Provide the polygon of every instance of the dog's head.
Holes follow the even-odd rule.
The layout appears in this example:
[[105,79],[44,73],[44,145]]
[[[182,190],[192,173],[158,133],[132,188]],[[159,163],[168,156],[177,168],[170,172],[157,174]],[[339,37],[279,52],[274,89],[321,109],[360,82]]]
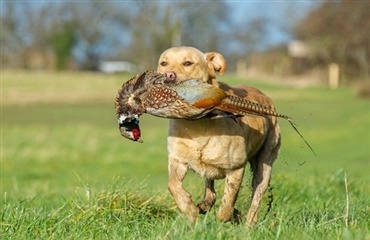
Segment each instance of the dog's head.
[[187,47],[183,46],[181,47],[175,47],[168,49],[162,53],[159,59],[157,71],[166,74],[168,78],[174,80],[179,81],[191,78],[211,83],[214,78],[215,80],[215,73],[217,72],[221,75],[225,72],[226,68],[226,62],[223,56],[219,53],[215,52],[203,53],[197,49],[192,47]]

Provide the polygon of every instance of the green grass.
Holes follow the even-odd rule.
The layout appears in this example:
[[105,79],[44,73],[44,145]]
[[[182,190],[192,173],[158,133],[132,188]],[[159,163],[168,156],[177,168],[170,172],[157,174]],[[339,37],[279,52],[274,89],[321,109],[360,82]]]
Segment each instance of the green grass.
[[[1,72],[2,95],[1,110],[1,220],[0,239],[370,239],[370,189],[369,185],[370,141],[370,102],[355,98],[351,88],[342,88],[332,91],[324,87],[315,87],[300,89],[257,81],[248,81],[225,75],[221,80],[234,84],[248,84],[259,87],[273,99],[279,111],[292,117],[305,137],[315,149],[317,156],[313,155],[289,124],[281,119],[283,145],[274,169],[272,183],[273,204],[271,211],[267,214],[268,193],[262,205],[259,224],[250,230],[243,226],[217,222],[215,216],[217,206],[207,215],[200,218],[197,226],[191,226],[178,214],[173,200],[167,190],[166,136],[168,120],[145,116],[141,120],[144,144],[127,141],[119,135],[113,105],[118,87],[131,76],[123,75],[104,75],[85,73]],[[202,196],[203,181],[194,174],[189,174],[184,183],[197,202]],[[237,204],[238,209],[246,213],[250,198],[250,176],[247,172]],[[217,188],[220,197],[222,190],[222,181],[218,181]]]

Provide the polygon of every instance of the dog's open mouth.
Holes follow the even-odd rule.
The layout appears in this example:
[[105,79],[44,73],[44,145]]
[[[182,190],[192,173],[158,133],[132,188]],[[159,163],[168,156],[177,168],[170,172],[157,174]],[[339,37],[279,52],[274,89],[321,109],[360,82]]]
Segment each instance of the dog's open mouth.
[[122,113],[119,117],[118,122],[120,131],[122,136],[133,141],[136,141],[142,143],[141,134],[139,123],[139,117],[137,116],[133,117],[129,117],[129,118],[123,114]]

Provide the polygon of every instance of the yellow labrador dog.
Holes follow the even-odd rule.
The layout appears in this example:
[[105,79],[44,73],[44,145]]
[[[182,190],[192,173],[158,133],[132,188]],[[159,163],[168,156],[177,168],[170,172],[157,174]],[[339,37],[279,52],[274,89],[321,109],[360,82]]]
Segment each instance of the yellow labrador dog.
[[[191,222],[195,223],[200,213],[204,213],[212,207],[216,199],[216,194],[214,188],[214,180],[226,178],[224,192],[217,215],[219,221],[238,221],[238,212],[234,207],[243,178],[246,166],[249,161],[253,175],[252,183],[253,193],[250,208],[246,217],[246,224],[250,225],[257,222],[257,212],[263,195],[268,187],[271,176],[272,165],[278,154],[280,146],[280,130],[276,117],[263,117],[246,116],[236,119],[229,118],[211,119],[202,119],[193,121],[181,119],[170,120],[170,126],[168,136],[169,179],[168,188],[174,198],[179,209]],[[162,53],[158,62],[158,72],[166,74],[168,78],[178,81],[191,78],[197,79],[218,86],[227,92],[270,107],[275,109],[271,99],[257,89],[246,86],[230,87],[223,83],[216,81],[215,73],[223,74],[226,69],[226,63],[223,56],[217,52],[204,53],[192,47],[173,47]],[[183,187],[182,182],[190,168],[206,179],[204,199],[197,205],[192,201],[191,196]]]

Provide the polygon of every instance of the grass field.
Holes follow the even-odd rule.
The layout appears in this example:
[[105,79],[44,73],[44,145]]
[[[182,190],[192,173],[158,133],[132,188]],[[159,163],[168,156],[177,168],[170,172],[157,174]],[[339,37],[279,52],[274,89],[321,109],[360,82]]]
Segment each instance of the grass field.
[[[216,222],[215,208],[207,215],[200,218],[197,226],[191,226],[178,214],[173,200],[167,190],[166,136],[168,120],[145,116],[141,120],[144,144],[131,142],[121,137],[118,130],[114,110],[114,99],[121,84],[132,76],[124,75],[103,75],[88,73],[64,73],[3,71],[1,75],[1,222],[0,239],[370,239],[370,174],[370,101],[356,99],[351,88],[342,88],[332,91],[324,87],[313,87],[300,89],[257,81],[248,81],[225,75],[220,80],[233,84],[247,84],[258,87],[268,94],[276,104],[278,111],[292,117],[305,137],[313,147],[317,155],[313,155],[286,121],[280,120],[282,131],[282,148],[273,170],[272,188],[262,204],[259,223],[251,229],[245,229],[243,225]],[[203,181],[193,173],[186,178],[185,185],[197,202],[202,196]],[[238,209],[246,213],[250,198],[250,177],[247,173],[237,204]],[[269,194],[273,196],[272,211],[266,212]],[[217,191],[220,197],[223,185],[218,180]]]

